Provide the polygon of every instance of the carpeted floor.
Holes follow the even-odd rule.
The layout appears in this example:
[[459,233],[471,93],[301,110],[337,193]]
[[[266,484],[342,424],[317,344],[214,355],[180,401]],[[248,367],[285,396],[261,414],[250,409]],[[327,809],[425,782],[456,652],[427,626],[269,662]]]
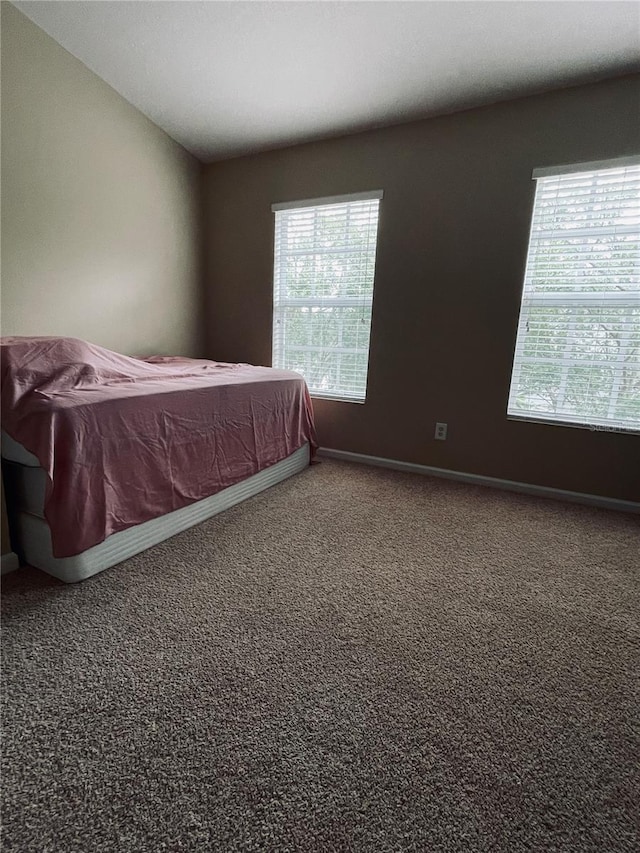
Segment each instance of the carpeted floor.
[[7,576],[3,585],[3,850],[7,853],[112,853],[128,851],[426,851],[537,851],[638,851],[639,845],[640,740],[638,710],[640,524],[638,517],[326,460],[279,486],[80,585],[66,586],[32,569]]

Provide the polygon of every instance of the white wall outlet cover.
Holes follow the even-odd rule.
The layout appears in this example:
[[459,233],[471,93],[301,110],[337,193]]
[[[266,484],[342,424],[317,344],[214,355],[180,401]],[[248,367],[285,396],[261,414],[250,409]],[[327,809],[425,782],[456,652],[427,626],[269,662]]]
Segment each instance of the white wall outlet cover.
[[447,434],[447,423],[436,423],[435,430],[435,434],[434,436],[436,440],[446,440]]

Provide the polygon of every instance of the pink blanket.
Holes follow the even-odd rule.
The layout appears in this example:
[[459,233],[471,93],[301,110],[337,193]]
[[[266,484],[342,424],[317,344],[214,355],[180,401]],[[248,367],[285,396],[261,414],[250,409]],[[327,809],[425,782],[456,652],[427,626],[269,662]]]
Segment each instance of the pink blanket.
[[4,431],[36,456],[49,477],[44,512],[52,533],[53,554],[58,557],[73,556],[103,541],[107,536],[207,497],[284,459],[308,441],[314,451],[316,446],[311,403],[305,381],[296,372],[194,359],[158,357],[143,359],[126,357],[74,338],[2,338],[2,418]]

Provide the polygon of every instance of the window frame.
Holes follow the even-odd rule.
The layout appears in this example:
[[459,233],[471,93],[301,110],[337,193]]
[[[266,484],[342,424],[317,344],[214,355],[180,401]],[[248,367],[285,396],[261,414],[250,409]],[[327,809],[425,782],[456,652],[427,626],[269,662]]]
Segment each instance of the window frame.
[[[363,298],[345,296],[329,297],[324,300],[320,297],[287,297],[277,302],[278,296],[276,283],[280,251],[277,241],[277,213],[295,210],[310,209],[362,201],[378,201],[375,234],[374,255],[369,308],[372,315],[375,294],[378,244],[380,228],[380,203],[384,196],[384,190],[374,190],[286,202],[279,202],[271,205],[271,210],[274,215],[272,299],[272,366],[275,362],[276,350],[276,339],[275,328],[277,313],[284,307],[328,307],[360,307],[363,303]],[[372,320],[371,316],[368,333],[367,361],[364,386],[362,396],[340,394],[333,389],[324,391],[312,389],[308,382],[310,396],[314,399],[318,399],[349,403],[365,404],[368,394]],[[341,347],[327,347],[326,352],[339,352]],[[317,347],[309,344],[308,351],[316,351]],[[299,345],[295,349],[304,350],[305,346]],[[291,369],[284,366],[277,369]]]
[[[515,402],[515,390],[522,366],[527,363],[541,364],[540,357],[524,356],[525,334],[523,330],[528,320],[527,308],[555,303],[560,307],[588,308],[590,300],[599,307],[635,307],[640,304],[640,294],[636,291],[585,291],[582,295],[559,291],[533,295],[528,292],[529,270],[535,255],[532,251],[533,241],[538,238],[534,235],[535,214],[539,188],[538,179],[544,178],[569,176],[583,172],[594,172],[640,165],[640,154],[612,159],[586,162],[576,164],[533,169],[532,180],[536,182],[531,210],[525,265],[520,296],[518,319],[512,356],[507,399],[507,420],[521,422],[570,427],[592,431],[631,434],[640,434],[640,425],[620,425],[607,418],[591,415],[588,420],[581,420],[579,415],[572,416],[564,412],[557,416],[544,412],[515,413],[510,410]],[[566,360],[569,367],[576,362]],[[563,361],[556,359],[558,365]]]

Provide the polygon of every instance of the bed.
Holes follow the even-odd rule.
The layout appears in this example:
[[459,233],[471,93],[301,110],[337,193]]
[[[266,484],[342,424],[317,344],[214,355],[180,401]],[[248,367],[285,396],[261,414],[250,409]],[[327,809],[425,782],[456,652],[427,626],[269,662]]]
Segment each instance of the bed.
[[310,398],[305,382],[298,373],[248,365],[172,357],[130,358],[73,338],[2,338],[2,456],[13,543],[24,561],[69,583],[85,579],[307,468],[317,446]]

